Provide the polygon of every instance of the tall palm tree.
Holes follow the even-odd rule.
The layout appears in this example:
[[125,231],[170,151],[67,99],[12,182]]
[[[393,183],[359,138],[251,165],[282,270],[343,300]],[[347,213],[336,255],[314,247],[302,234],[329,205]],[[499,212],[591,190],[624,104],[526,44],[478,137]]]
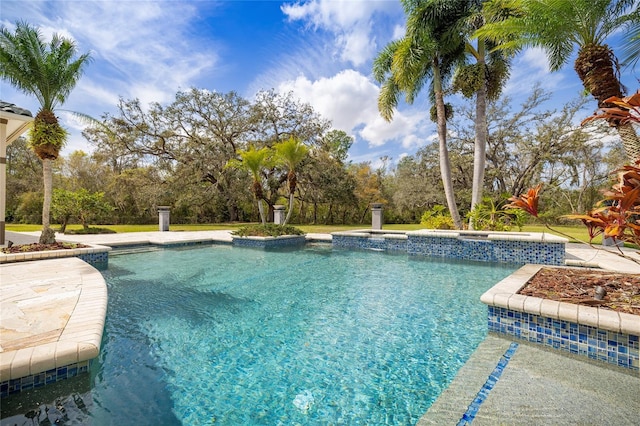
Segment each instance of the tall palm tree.
[[[487,120],[487,102],[498,98],[504,85],[508,79],[510,57],[501,51],[495,50],[492,41],[477,37],[474,41],[469,38],[466,43],[466,50],[468,55],[474,62],[457,67],[453,80],[453,89],[460,92],[467,98],[475,97],[475,129],[471,211],[483,200],[484,175],[486,164],[486,148],[488,135]],[[489,22],[506,18],[505,11],[501,9],[496,10],[482,7],[484,0],[470,0],[471,13],[465,22],[465,30],[469,36],[488,21]],[[471,218],[469,223],[470,229],[475,227]]]
[[264,195],[262,183],[262,173],[264,169],[271,166],[271,151],[268,147],[264,147],[258,150],[252,144],[248,150],[238,150],[237,153],[241,159],[233,159],[228,162],[226,166],[250,172],[253,178],[252,191],[257,202],[262,225],[266,225],[266,219],[263,204]]
[[86,53],[76,58],[77,47],[73,41],[54,34],[50,43],[46,44],[39,30],[24,22],[17,22],[14,34],[4,26],[0,27],[0,77],[6,80],[15,87],[29,95],[34,95],[40,104],[40,108],[34,120],[30,141],[32,147],[43,163],[44,195],[42,216],[43,228],[39,243],[51,243],[55,241],[55,235],[50,226],[50,211],[52,192],[52,161],[58,157],[60,150],[66,141],[67,133],[60,125],[54,111],[55,107],[64,103],[77,83],[90,59],[90,54]]
[[[618,60],[607,42],[615,32],[624,29],[627,40],[625,51],[632,63],[637,59],[640,48],[640,1],[634,0],[490,0],[490,4],[510,9],[512,16],[505,20],[485,25],[476,32],[477,36],[492,39],[503,49],[517,51],[525,47],[539,47],[545,50],[552,70],[558,70],[567,62],[577,48],[577,53],[574,68],[585,88],[597,101],[600,108],[607,106],[605,100],[614,96],[619,98],[623,96],[624,88],[619,78],[619,67]],[[621,138],[629,159],[633,162],[640,158],[640,141],[631,124],[623,124],[611,119],[610,124],[616,127]]]
[[296,169],[306,157],[309,150],[299,139],[292,136],[285,141],[280,142],[274,145],[276,156],[279,160],[285,164],[288,170],[287,178],[289,195],[289,207],[283,226],[289,221],[293,210],[294,197],[297,181]]
[[397,106],[400,94],[404,92],[406,102],[411,104],[426,83],[430,82],[430,93],[432,101],[435,105],[439,148],[440,168],[447,204],[456,228],[461,229],[462,225],[455,199],[446,138],[447,107],[444,101],[444,84],[451,75],[456,64],[464,60],[465,42],[460,26],[468,11],[469,3],[465,0],[401,0],[407,16],[406,34],[402,39],[390,42],[380,53],[374,62],[374,76],[382,85],[378,100],[378,107],[383,118],[390,121]]

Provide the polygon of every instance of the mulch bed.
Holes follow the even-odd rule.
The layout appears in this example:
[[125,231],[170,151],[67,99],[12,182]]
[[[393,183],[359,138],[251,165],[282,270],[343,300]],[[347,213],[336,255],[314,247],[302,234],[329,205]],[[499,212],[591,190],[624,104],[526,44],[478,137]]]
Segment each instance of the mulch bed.
[[[600,307],[620,312],[640,315],[640,275],[609,272],[590,269],[566,268],[542,268],[519,292],[519,294],[538,297],[552,300]],[[596,286],[600,286],[606,290],[606,296],[600,301],[595,299]]]
[[11,247],[1,249],[3,254],[11,254],[31,252],[45,251],[56,250],[64,250],[80,248],[86,248],[91,247],[83,244],[75,243],[56,242],[52,244],[41,244],[37,243],[18,245],[14,245]]

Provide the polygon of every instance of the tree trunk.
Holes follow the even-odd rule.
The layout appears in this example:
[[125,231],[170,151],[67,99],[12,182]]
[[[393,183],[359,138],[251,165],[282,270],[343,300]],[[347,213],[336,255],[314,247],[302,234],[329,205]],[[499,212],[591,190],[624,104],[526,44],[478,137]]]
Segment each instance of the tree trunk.
[[314,201],[313,206],[313,223],[314,225],[317,224],[317,210],[318,208],[317,203],[318,202]]
[[294,194],[292,193],[290,193],[289,198],[289,208],[283,224],[281,225],[283,226],[287,224],[288,223],[291,216],[293,210],[294,200]]
[[234,222],[238,221],[238,210],[236,205],[235,202],[228,201],[228,208],[229,220],[230,222]]
[[39,240],[40,244],[50,244],[55,243],[55,234],[50,227],[50,211],[52,196],[52,160],[48,158],[42,159],[43,165],[44,198],[43,202],[42,217],[43,230]]
[[265,216],[263,203],[261,199],[259,199],[257,200],[258,204],[258,208],[261,220],[263,226],[266,225],[266,221]]
[[445,195],[448,207],[456,229],[462,229],[462,224],[456,204],[447,145],[446,124],[446,116],[444,98],[442,88],[442,82],[438,63],[436,58],[433,65],[433,76],[435,100],[437,116],[437,130],[439,141],[439,155],[441,176],[443,183]]
[[[475,140],[474,147],[474,164],[472,190],[471,210],[478,204],[482,202],[482,197],[486,159],[486,147],[488,134],[486,112],[487,85],[485,76],[484,43],[479,41],[478,49],[479,57],[478,62],[481,66],[481,72],[479,77],[483,82],[476,94]],[[469,223],[470,229],[475,229],[471,218]]]
[[632,124],[628,123],[623,125],[619,125],[617,128],[618,134],[620,135],[625,152],[629,160],[632,165],[636,164],[636,162],[640,161],[640,139]]

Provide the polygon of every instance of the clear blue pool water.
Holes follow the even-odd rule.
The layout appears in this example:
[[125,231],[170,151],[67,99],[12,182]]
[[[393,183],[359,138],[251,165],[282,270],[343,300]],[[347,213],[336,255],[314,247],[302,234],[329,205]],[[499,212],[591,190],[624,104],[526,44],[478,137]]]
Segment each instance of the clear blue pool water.
[[258,250],[216,245],[208,247],[175,249],[110,257],[108,270],[103,271],[109,290],[109,308],[100,357],[92,366],[90,379],[52,385],[13,399],[10,405],[39,410],[38,416],[66,415],[67,424],[206,425],[377,424],[415,424],[455,375],[486,334],[486,307],[478,299],[483,292],[515,270],[516,266],[445,261],[361,251],[336,250],[326,245],[311,245],[302,250]]

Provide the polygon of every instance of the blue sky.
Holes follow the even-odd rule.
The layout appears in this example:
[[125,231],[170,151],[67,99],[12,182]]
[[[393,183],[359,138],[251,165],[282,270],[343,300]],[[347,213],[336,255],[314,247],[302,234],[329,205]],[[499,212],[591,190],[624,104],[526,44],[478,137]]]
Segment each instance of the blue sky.
[[[170,103],[178,91],[194,87],[226,93],[233,90],[250,100],[258,90],[293,91],[295,96],[311,105],[336,128],[345,131],[356,138],[348,157],[355,162],[370,161],[376,166],[382,156],[392,157],[394,162],[404,155],[412,154],[435,137],[435,126],[428,118],[429,103],[421,97],[412,105],[401,105],[392,122],[387,123],[379,116],[376,103],[379,89],[371,74],[373,59],[387,43],[403,34],[404,16],[399,0],[312,0],[300,2],[263,1],[177,1],[63,1],[3,0],[0,4],[0,22],[12,29],[16,20],[24,20],[40,28],[48,41],[54,32],[76,40],[80,52],[91,51],[93,60],[63,108],[100,117],[104,112],[115,113],[119,96],[128,99],[138,98],[145,106],[151,102]],[[560,72],[550,73],[544,53],[530,48],[515,59],[505,94],[520,101],[538,81],[555,95],[548,107],[558,107],[579,95],[582,87],[570,63]],[[63,154],[79,149],[89,152],[92,147],[79,135],[83,125],[68,114],[60,111],[61,122],[72,133]],[[35,99],[16,91],[5,82],[0,82],[0,98],[37,113],[38,105]],[[632,92],[638,87],[637,73],[627,68],[622,79]],[[588,115],[597,107],[594,100],[584,115]]]

